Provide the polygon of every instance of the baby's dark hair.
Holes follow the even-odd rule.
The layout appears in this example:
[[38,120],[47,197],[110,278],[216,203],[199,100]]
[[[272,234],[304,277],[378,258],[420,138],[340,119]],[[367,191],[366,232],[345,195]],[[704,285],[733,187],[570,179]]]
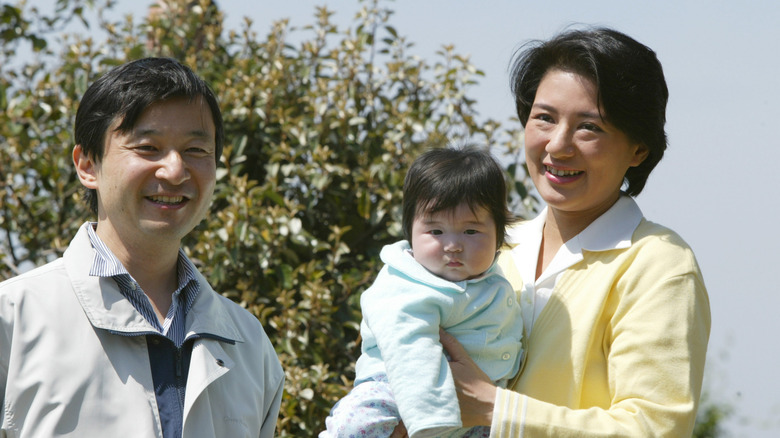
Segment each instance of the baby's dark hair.
[[418,214],[434,214],[442,211],[453,210],[464,201],[474,211],[480,207],[485,208],[491,215],[495,223],[496,231],[496,249],[502,246],[505,240],[506,226],[518,220],[507,208],[507,191],[504,171],[488,151],[471,146],[460,148],[445,148],[429,150],[418,157],[411,166],[406,176],[403,191],[403,235],[411,244],[412,224]]

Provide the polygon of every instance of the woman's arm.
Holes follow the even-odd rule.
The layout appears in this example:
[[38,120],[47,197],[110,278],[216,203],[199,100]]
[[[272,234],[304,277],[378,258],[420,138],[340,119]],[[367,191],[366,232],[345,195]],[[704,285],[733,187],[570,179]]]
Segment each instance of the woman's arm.
[[496,392],[496,387],[488,377],[471,358],[455,337],[440,328],[440,341],[450,358],[449,365],[452,372],[461,411],[461,418],[464,427],[481,426],[490,426],[492,422],[492,417]]

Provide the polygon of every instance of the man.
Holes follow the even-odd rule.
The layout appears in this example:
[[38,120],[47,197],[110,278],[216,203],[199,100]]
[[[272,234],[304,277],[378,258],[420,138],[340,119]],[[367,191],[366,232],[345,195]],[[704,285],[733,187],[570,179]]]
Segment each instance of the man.
[[0,437],[72,436],[77,437],[273,437],[285,378],[276,354],[256,317],[214,291],[180,249],[181,239],[199,223],[208,211],[215,183],[216,165],[223,143],[222,117],[215,97],[208,85],[188,68],[172,59],[149,58],[125,64],[100,77],[85,93],[76,116],[73,159],[89,205],[97,215],[97,223],[87,222],[81,227],[61,259],[0,284],[0,399],[4,404]]

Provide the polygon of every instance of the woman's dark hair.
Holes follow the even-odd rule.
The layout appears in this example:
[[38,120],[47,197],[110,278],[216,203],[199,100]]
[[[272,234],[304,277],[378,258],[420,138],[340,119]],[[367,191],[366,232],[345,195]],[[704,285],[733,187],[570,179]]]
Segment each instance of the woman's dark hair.
[[517,220],[508,210],[506,182],[504,172],[488,151],[469,147],[455,149],[451,148],[433,149],[423,153],[414,161],[406,175],[403,191],[403,230],[405,238],[411,243],[412,225],[417,215],[424,214],[428,215],[443,211],[453,210],[464,201],[473,212],[482,206],[491,214],[496,226],[497,249],[504,243],[507,226]]
[[[74,129],[75,143],[80,145],[85,155],[99,162],[103,159],[106,134],[111,125],[118,120],[122,120],[115,131],[122,133],[130,132],[143,112],[152,104],[174,98],[187,98],[191,101],[199,97],[203,98],[209,107],[215,127],[216,160],[221,156],[224,139],[224,131],[221,112],[215,94],[205,81],[198,76],[188,67],[173,59],[167,58],[146,58],[127,63],[113,69],[95,81],[86,91],[77,110]],[[93,213],[97,213],[97,195],[95,189],[85,189],[84,198]]]
[[634,197],[642,191],[649,175],[661,159],[667,146],[667,140],[664,128],[668,91],[661,65],[654,51],[623,33],[608,28],[598,28],[590,30],[570,30],[560,34],[548,41],[533,41],[521,48],[513,58],[510,76],[511,86],[515,99],[517,113],[522,125],[526,126],[539,84],[549,70],[559,70],[578,74],[594,83],[598,91],[598,106],[603,109],[602,117],[625,134],[633,142],[645,146],[649,154],[639,166],[629,168],[624,178],[627,183],[626,193]]

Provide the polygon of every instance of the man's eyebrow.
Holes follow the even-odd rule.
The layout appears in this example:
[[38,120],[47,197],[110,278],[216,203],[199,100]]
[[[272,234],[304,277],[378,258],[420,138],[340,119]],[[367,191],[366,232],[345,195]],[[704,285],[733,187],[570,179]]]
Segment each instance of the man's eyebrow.
[[[141,137],[146,136],[155,136],[162,135],[162,132],[156,129],[146,128],[148,129],[138,129],[133,131],[133,136]],[[198,129],[187,132],[185,135],[187,137],[210,139],[211,135],[204,130]]]

